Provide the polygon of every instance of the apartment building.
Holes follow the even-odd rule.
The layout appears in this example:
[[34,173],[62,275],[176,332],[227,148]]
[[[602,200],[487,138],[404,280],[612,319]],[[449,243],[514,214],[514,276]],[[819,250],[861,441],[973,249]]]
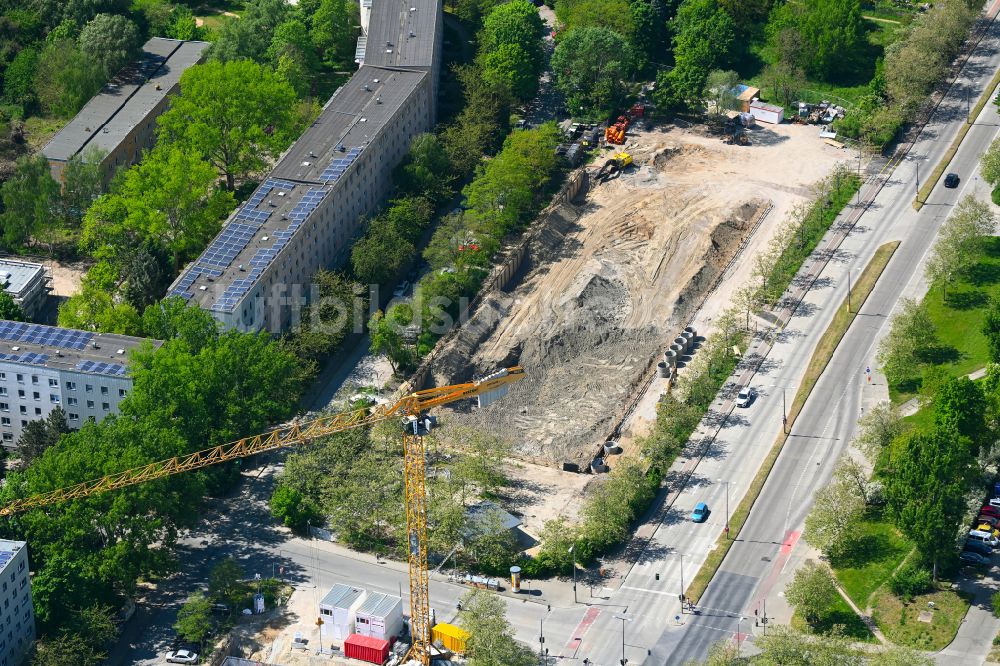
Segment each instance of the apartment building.
[[93,146],[106,153],[101,165],[106,183],[118,169],[138,162],[144,150],[150,149],[155,141],[156,118],[167,108],[169,95],[178,91],[180,77],[187,68],[202,61],[209,42],[183,41],[157,37],[145,43],[140,59],[115,75],[96,96],[92,98],[74,118],[50,140],[43,150],[55,179],[61,183],[63,170],[70,159]]
[[364,62],[348,82],[334,93],[313,125],[287,150],[273,170],[247,201],[236,210],[204,253],[181,273],[168,292],[208,311],[226,327],[246,331],[266,330],[277,334],[290,328],[297,308],[308,297],[310,279],[317,270],[344,262],[365,218],[375,212],[392,188],[391,172],[407,153],[412,137],[433,128],[442,28],[441,0],[371,0],[369,34],[392,46],[364,55]]
[[43,265],[34,263],[8,259],[0,259],[0,283],[5,293],[11,296],[14,301],[29,319],[35,317],[44,305],[50,279]]
[[78,428],[89,419],[99,421],[109,414],[118,413],[119,404],[127,395],[132,386],[127,365],[129,352],[144,343],[159,347],[162,342],[128,336],[105,334],[19,322],[0,320],[0,444],[7,448],[15,447],[28,421],[46,418],[55,407],[62,407],[66,412],[70,427]]
[[28,651],[35,639],[35,626],[26,542],[22,541],[0,540],[0,661],[0,666],[19,666],[25,662]]

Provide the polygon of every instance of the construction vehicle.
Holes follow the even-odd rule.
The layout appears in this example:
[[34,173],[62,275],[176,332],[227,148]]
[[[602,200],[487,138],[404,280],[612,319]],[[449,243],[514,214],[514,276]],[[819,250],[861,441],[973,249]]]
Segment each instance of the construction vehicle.
[[600,182],[604,182],[609,179],[614,175],[621,172],[634,162],[630,154],[624,151],[620,151],[607,160],[595,176]]
[[410,628],[412,643],[407,659],[429,666],[431,662],[431,636],[426,535],[427,507],[425,484],[425,453],[424,438],[436,421],[427,415],[429,409],[477,396],[480,407],[485,407],[505,395],[510,384],[522,379],[525,373],[521,367],[516,366],[498,371],[472,382],[417,391],[404,396],[394,403],[367,407],[277,428],[268,432],[182,456],[167,459],[56,490],[15,500],[0,508],[1,517],[74,499],[82,498],[213,465],[291,446],[309,443],[323,437],[401,417],[403,425],[405,501],[410,593]]
[[605,134],[606,143],[617,145],[625,144],[625,136],[630,123],[629,118],[623,115],[618,117],[617,121],[606,129]]

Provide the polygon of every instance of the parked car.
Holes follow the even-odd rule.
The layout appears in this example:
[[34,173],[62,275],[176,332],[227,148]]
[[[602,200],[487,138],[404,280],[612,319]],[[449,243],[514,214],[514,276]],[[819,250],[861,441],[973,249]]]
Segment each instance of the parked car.
[[1000,508],[989,505],[985,505],[980,508],[979,515],[988,516],[1000,519]]
[[703,502],[699,502],[696,506],[691,515],[691,520],[697,523],[704,522],[707,518],[709,511],[707,504]]
[[955,173],[948,173],[945,178],[944,183],[945,188],[956,188],[960,181],[960,177]]
[[975,540],[984,542],[994,548],[1000,546],[1000,539],[989,532],[976,530],[970,530],[968,534],[969,540]]
[[994,497],[989,500],[989,506],[996,508],[1000,508],[1000,497]]
[[1000,537],[1000,529],[995,528],[990,523],[979,522],[975,529],[979,531],[987,532],[993,535],[993,536]]
[[744,387],[738,394],[736,401],[736,406],[742,408],[748,407],[753,401],[757,395],[757,391],[752,387]]
[[992,547],[988,544],[980,540],[976,540],[971,538],[966,541],[964,546],[964,550],[975,552],[988,557],[992,555],[993,551]]
[[166,656],[167,663],[186,664],[198,664],[198,654],[192,651],[185,649],[168,652]]
[[990,562],[989,558],[983,556],[977,553],[968,551],[963,551],[959,557],[961,561],[972,564],[981,565],[989,564]]

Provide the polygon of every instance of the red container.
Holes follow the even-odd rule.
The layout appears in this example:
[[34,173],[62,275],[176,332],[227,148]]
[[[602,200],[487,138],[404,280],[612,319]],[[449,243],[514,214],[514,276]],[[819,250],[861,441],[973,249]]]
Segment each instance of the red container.
[[344,642],[343,646],[346,657],[362,660],[370,663],[382,665],[388,657],[390,646],[388,641],[372,637],[364,636],[357,634],[351,634]]

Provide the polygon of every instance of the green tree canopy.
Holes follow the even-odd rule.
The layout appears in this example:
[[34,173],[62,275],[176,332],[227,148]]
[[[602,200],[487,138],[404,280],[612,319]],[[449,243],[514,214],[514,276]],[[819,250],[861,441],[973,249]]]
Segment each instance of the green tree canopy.
[[796,570],[792,581],[786,587],[785,596],[789,603],[810,623],[814,623],[820,620],[830,611],[831,607],[838,596],[833,575],[826,565],[816,563],[810,560]]
[[137,59],[142,42],[138,27],[125,16],[102,13],[97,15],[84,26],[78,38],[81,51],[99,63],[103,69],[106,78],[114,75],[123,67]]
[[0,198],[3,202],[4,211],[0,215],[0,228],[4,245],[9,248],[21,247],[34,237],[51,230],[55,226],[59,191],[59,186],[52,178],[47,160],[42,154],[18,158],[13,175],[0,186]]
[[502,598],[480,590],[471,590],[463,596],[461,602],[462,608],[459,623],[469,634],[466,644],[468,666],[533,666],[538,660],[529,648],[513,639],[513,631],[506,617],[506,608]]
[[630,46],[620,34],[604,28],[581,28],[568,31],[560,41],[552,56],[551,65],[556,84],[566,97],[571,114],[603,119],[612,115],[623,104],[625,95],[624,83],[634,72],[634,60]]
[[282,24],[292,11],[293,7],[282,0],[247,0],[239,18],[231,17],[223,23],[211,48],[210,57],[216,60],[228,62],[246,59],[258,62],[263,62],[274,35],[276,28]]
[[675,67],[668,72],[662,72],[657,78],[656,100],[658,105],[669,108],[701,105],[709,74],[714,69],[725,64],[731,46],[735,39],[735,30],[732,19],[714,0],[688,0],[681,4],[673,21],[674,36],[673,40]]
[[[268,158],[278,155],[290,142],[295,131],[294,91],[288,84],[280,80],[271,69],[246,60],[230,62],[210,62],[187,69],[180,79],[180,94],[174,97],[170,109],[158,118],[160,140],[206,159],[225,177],[227,188],[232,191],[237,181],[263,169]],[[274,1],[284,6],[283,0]]]
[[487,16],[479,36],[479,57],[483,75],[491,83],[504,86],[518,99],[524,101],[530,99],[537,92],[539,75],[544,65],[544,57],[541,40],[544,27],[536,7],[527,0],[514,0],[496,6]]
[[360,19],[358,15],[358,5],[348,0],[322,0],[312,17],[309,35],[314,45],[320,52],[324,61],[333,67],[344,67],[353,63],[356,46],[357,28]]
[[0,319],[14,321],[25,321],[27,320],[21,308],[7,292],[0,292]]
[[178,611],[177,619],[173,627],[181,639],[201,644],[210,634],[212,629],[211,602],[202,592],[196,592],[187,599]]

